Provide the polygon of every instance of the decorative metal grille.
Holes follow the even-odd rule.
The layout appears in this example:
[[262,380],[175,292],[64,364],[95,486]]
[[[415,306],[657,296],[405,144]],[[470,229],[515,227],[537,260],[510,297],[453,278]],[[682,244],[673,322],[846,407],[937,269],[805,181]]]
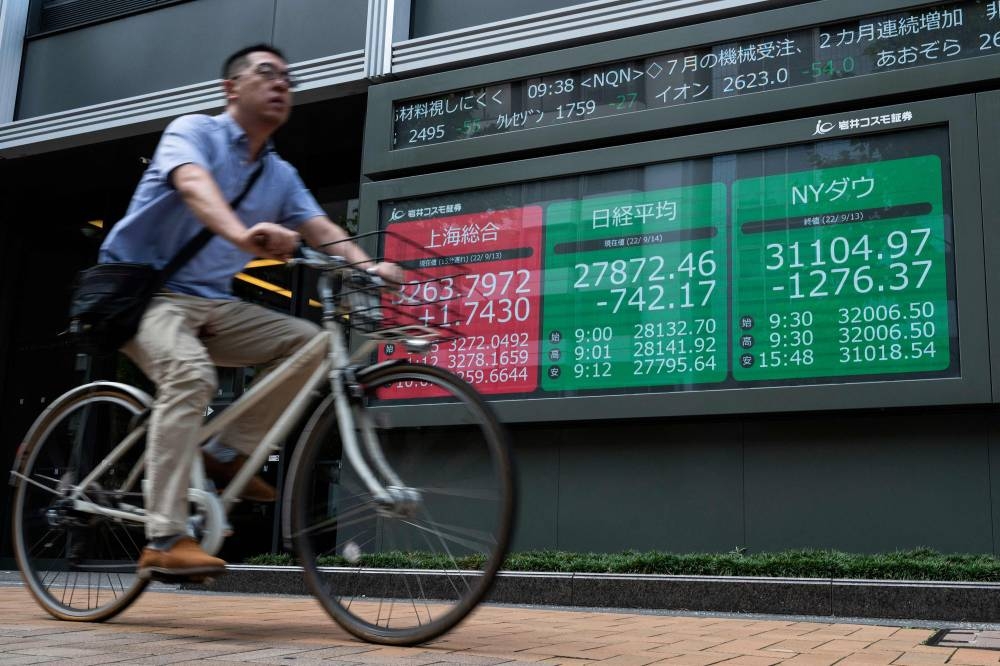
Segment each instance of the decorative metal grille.
[[35,23],[30,31],[28,36],[73,28],[92,23],[116,18],[190,0],[33,0],[33,4],[38,4]]

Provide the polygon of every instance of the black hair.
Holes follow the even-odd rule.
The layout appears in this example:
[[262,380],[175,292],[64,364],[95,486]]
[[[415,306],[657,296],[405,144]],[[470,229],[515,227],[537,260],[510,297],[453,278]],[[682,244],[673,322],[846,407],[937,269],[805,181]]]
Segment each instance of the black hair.
[[261,43],[242,48],[231,55],[226,60],[222,69],[222,79],[229,79],[249,63],[247,56],[252,53],[257,52],[266,52],[274,54],[283,60],[287,61],[283,53],[277,48],[269,44]]

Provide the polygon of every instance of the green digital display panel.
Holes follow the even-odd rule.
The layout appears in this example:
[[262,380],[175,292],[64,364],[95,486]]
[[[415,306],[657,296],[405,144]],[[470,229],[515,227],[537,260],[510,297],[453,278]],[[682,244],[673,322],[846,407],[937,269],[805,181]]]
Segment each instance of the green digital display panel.
[[934,155],[738,180],[734,183],[733,288],[733,339],[736,355],[732,374],[736,380],[763,380],[943,370],[950,364],[945,219],[942,199],[940,158]]
[[[424,247],[436,266],[467,265],[449,308],[464,339],[441,345],[423,361],[458,371],[491,399],[675,392],[960,377],[949,133],[945,126],[935,126],[828,139],[447,193],[380,202],[380,224],[389,231],[406,238],[416,254],[395,258],[407,266],[423,265],[419,248]],[[398,346],[380,351],[383,358],[401,358],[407,351]],[[902,110],[898,125],[913,117]],[[399,399],[420,399],[416,391]]]
[[556,203],[547,207],[543,293],[547,295],[542,324],[542,385],[545,390],[586,389],[663,384],[690,384],[722,381],[726,378],[727,192],[722,182],[704,185]]

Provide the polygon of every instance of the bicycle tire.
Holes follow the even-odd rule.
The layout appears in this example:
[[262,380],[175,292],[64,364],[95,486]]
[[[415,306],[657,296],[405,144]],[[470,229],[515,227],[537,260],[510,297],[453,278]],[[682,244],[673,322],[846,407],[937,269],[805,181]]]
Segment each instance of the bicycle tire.
[[[392,407],[374,411],[357,407],[354,412],[373,417],[384,456],[406,486],[422,493],[419,505],[403,515],[393,515],[379,508],[342,452],[334,400],[331,396],[320,405],[304,431],[290,467],[291,540],[304,569],[305,584],[333,619],[350,633],[366,641],[390,645],[411,645],[431,640],[457,625],[486,596],[506,555],[512,528],[515,499],[514,475],[507,434],[481,396],[461,378],[433,366],[403,363],[361,370],[357,379],[364,396],[360,403],[370,405],[380,392],[404,382],[426,382],[449,395],[448,413],[463,425],[409,429]],[[414,568],[414,560],[421,560],[432,569]],[[474,478],[459,478],[454,472],[461,471]]]
[[[75,510],[66,499],[66,485],[81,482],[146,414],[151,401],[147,394],[128,386],[110,382],[97,382],[70,391],[53,402],[31,427],[21,447],[15,467],[17,481],[12,506],[12,532],[15,558],[27,589],[43,609],[60,620],[100,622],[116,616],[134,602],[150,582],[135,577],[136,562],[144,544],[143,525]],[[137,441],[121,459],[99,476],[85,492],[87,499],[109,507],[143,506],[140,489],[122,493],[121,485],[144,451],[144,439]]]

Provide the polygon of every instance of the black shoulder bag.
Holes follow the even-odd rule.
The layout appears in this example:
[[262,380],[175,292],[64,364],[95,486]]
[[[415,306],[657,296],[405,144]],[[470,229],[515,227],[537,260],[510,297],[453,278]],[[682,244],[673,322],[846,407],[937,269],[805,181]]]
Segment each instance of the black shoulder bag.
[[[179,252],[160,270],[148,264],[132,263],[110,263],[98,264],[79,273],[71,302],[69,331],[82,351],[97,353],[113,352],[130,340],[137,332],[143,315],[154,295],[162,289],[168,279],[199,252],[215,235],[210,229],[204,228],[183,246]],[[262,172],[264,164],[263,160],[250,177],[242,192],[229,205],[235,210],[246,196]]]

